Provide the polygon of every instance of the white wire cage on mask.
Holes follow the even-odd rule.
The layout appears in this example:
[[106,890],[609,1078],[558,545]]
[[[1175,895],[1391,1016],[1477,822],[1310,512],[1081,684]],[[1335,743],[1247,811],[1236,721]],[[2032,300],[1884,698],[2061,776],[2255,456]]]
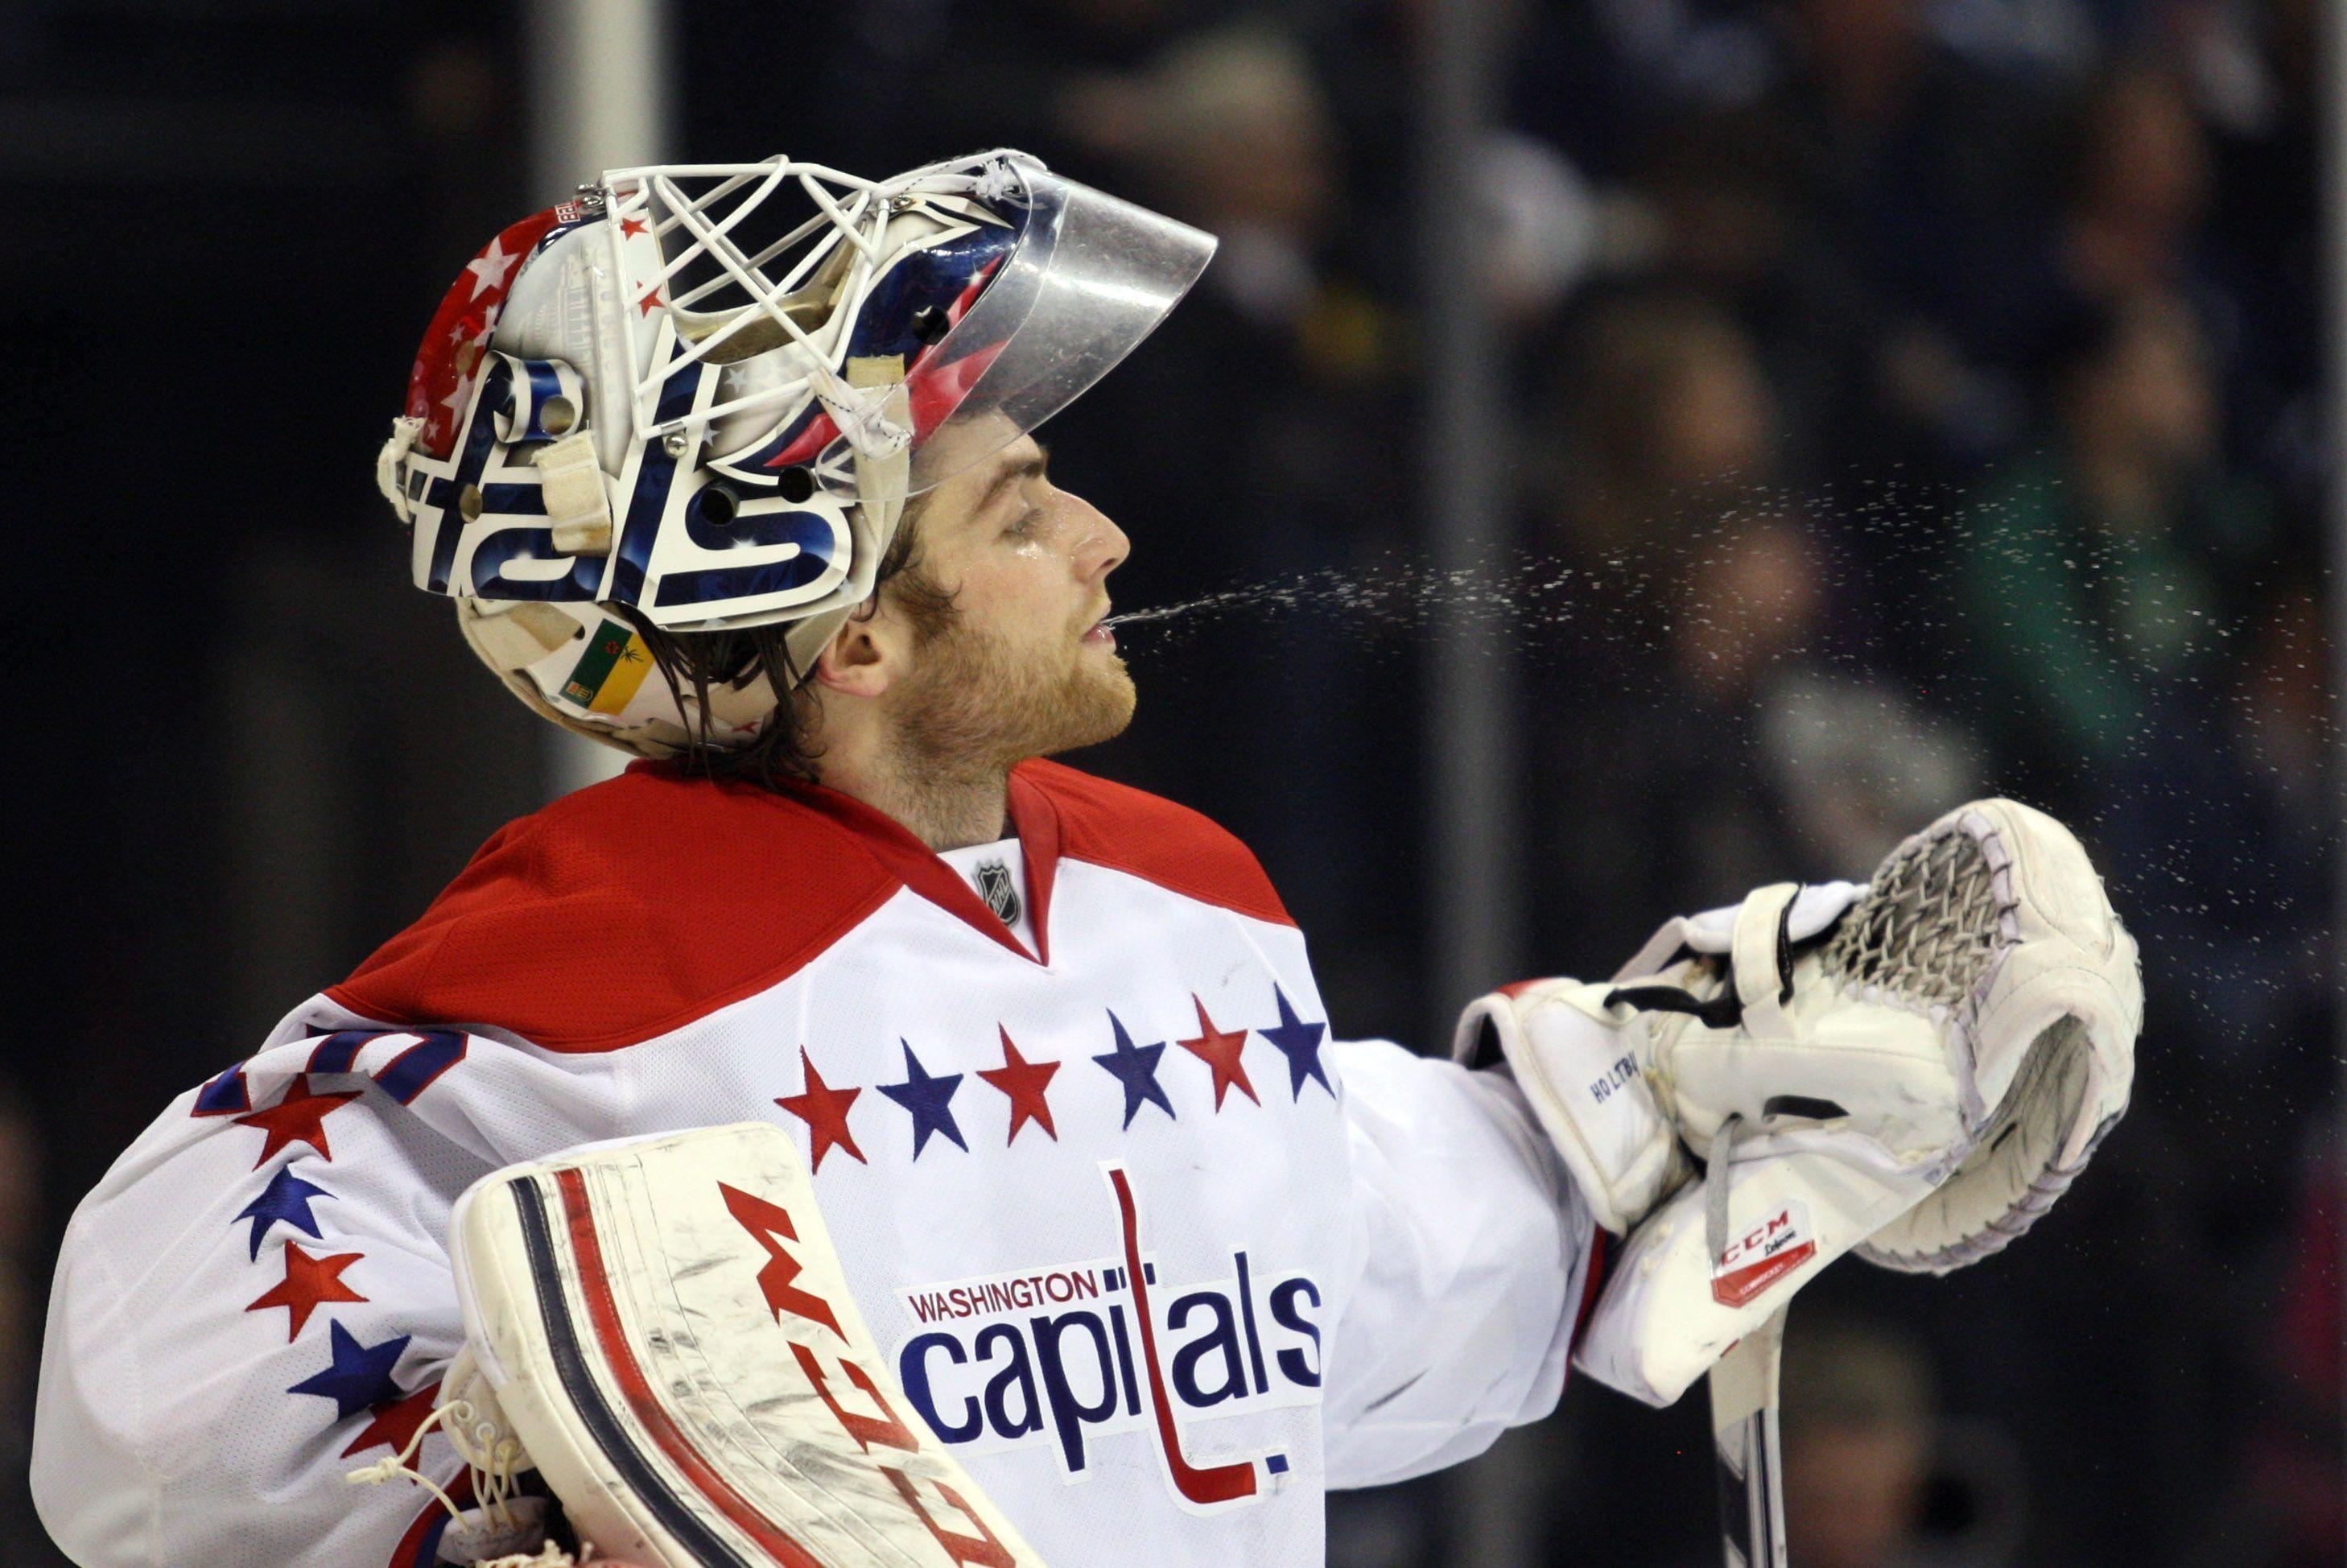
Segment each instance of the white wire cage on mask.
[[650,660],[623,620],[593,607],[627,606],[661,629],[687,632],[792,621],[792,649],[811,651],[870,589],[906,503],[1032,430],[1097,381],[1162,320],[1203,270],[1215,242],[1200,231],[1058,176],[1021,153],[994,152],[872,181],[794,160],[623,169],[497,237],[456,281],[427,333],[378,477],[411,528],[417,586],[459,599],[473,645],[535,708],[604,738],[656,719],[663,750],[697,727],[742,739],[772,703],[755,693],[732,717],[682,712],[663,682],[641,680]]

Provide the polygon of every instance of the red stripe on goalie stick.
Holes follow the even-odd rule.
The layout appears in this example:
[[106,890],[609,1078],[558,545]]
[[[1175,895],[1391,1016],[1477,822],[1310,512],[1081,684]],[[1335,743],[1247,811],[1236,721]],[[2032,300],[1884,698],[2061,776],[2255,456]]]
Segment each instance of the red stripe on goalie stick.
[[554,1172],[564,1206],[566,1225],[578,1263],[581,1285],[599,1346],[632,1413],[667,1456],[723,1515],[785,1568],[825,1568],[825,1564],[737,1492],[692,1445],[655,1397],[628,1342],[612,1294],[583,1178],[576,1168]]
[[1155,1349],[1153,1319],[1147,1297],[1144,1271],[1138,1247],[1136,1206],[1122,1166],[1110,1166],[1107,1171],[1120,1206],[1128,1275],[1133,1297],[1159,1440],[1177,1490],[1190,1501],[1202,1504],[1226,1502],[1253,1495],[1257,1488],[1253,1465],[1244,1462],[1199,1468],[1188,1464],[1183,1454],[1168,1394]]

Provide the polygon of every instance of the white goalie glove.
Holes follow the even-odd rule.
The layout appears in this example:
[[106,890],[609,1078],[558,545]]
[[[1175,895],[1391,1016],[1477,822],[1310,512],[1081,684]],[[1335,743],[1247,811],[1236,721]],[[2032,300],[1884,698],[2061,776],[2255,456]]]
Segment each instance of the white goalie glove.
[[[1041,1568],[1039,1558],[911,1409],[863,1321],[829,1242],[804,1164],[786,1133],[763,1122],[588,1145],[551,1160],[502,1169],[468,1188],[451,1216],[451,1245],[467,1343],[444,1383],[438,1418],[473,1471],[480,1506],[461,1512],[441,1542],[444,1560],[570,1563],[545,1542],[545,1503],[512,1491],[520,1472],[536,1470],[595,1562],[615,1559],[641,1568]],[[378,1481],[406,1471],[388,1460],[353,1478]]]
[[2077,840],[2052,818],[2006,800],[1960,807],[1891,853],[1868,886],[1770,886],[1734,908],[1670,922],[1609,985],[1548,979],[1507,988],[1469,1006],[1455,1041],[1461,1061],[1503,1056],[1603,1226],[1627,1238],[1575,1356],[1599,1381],[1657,1405],[1668,1404],[1826,1265],[1850,1250],[1899,1270],[1945,1272],[1992,1254],[2020,1234],[2063,1193],[2127,1105],[2142,1006],[2137,952]]

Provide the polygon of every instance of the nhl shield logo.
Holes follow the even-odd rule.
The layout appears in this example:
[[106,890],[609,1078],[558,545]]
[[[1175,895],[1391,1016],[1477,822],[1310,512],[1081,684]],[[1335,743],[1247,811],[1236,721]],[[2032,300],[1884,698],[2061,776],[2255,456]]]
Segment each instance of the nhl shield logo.
[[1015,925],[1020,917],[1021,905],[1019,894],[1006,863],[1001,860],[989,860],[979,864],[975,874],[976,887],[985,903],[1007,925]]

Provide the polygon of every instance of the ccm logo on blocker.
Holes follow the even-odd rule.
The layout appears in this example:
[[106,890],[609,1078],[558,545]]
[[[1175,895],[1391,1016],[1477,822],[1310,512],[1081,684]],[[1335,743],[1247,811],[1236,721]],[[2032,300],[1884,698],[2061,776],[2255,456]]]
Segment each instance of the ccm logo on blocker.
[[1141,1253],[1137,1208],[1122,1166],[1102,1165],[1122,1228],[1122,1255],[912,1288],[900,1294],[917,1329],[897,1349],[897,1377],[907,1399],[945,1443],[979,1452],[1048,1443],[1055,1447],[1066,1480],[1084,1479],[1100,1437],[1148,1430],[1176,1497],[1194,1512],[1245,1502],[1274,1489],[1290,1467],[1282,1452],[1229,1464],[1194,1466],[1185,1460],[1180,1431],[1186,1422],[1320,1401],[1322,1291],[1311,1276],[1267,1271],[1245,1250],[1233,1252],[1229,1276],[1186,1286],[1164,1281]]

